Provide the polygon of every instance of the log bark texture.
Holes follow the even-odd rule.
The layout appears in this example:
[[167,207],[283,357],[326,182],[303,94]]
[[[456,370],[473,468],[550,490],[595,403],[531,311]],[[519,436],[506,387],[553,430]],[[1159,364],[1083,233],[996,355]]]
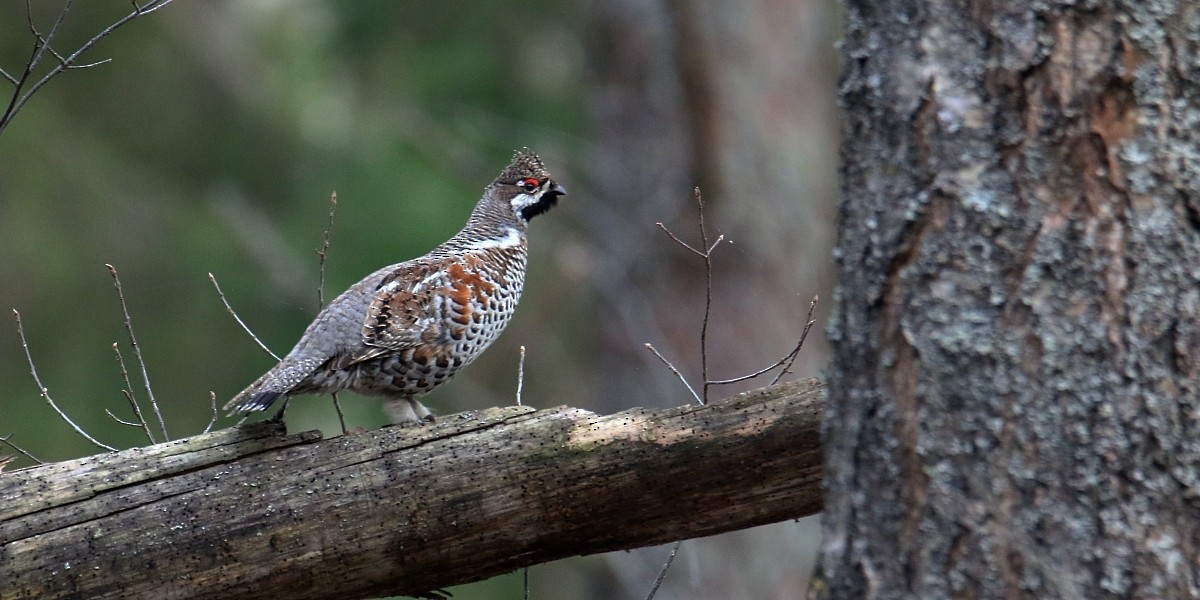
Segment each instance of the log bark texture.
[[429,428],[388,428],[324,440],[315,431],[285,437],[281,425],[265,423],[233,428],[174,442],[0,474],[0,598],[359,598],[401,594],[415,595],[558,558],[661,543],[810,515],[820,510],[820,415],[824,388],[813,379],[778,385],[704,406],[657,410],[634,409],[606,416],[566,407],[541,411],[516,406],[448,416]]
[[1200,593],[1200,130],[1200,12],[1195,3],[1143,0],[1083,2],[995,2],[988,0],[849,0],[842,96],[845,114],[836,306],[827,429],[827,491],[821,571],[812,595],[834,598],[1196,598]]

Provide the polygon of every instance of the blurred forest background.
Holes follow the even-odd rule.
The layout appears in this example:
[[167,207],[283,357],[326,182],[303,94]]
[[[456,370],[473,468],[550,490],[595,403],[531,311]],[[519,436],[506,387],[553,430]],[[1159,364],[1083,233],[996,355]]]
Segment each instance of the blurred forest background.
[[[693,186],[703,187],[709,230],[730,240],[715,251],[709,366],[714,379],[740,375],[771,364],[795,345],[812,294],[830,299],[838,124],[836,89],[840,12],[833,0],[514,2],[179,1],[123,27],[82,58],[112,62],[64,73],[33,97],[0,138],[0,305],[19,310],[39,374],[57,403],[92,435],[118,448],[146,444],[139,430],[114,423],[104,409],[130,419],[112,343],[120,342],[138,397],[145,400],[106,262],[117,267],[154,390],[173,438],[199,433],[210,420],[210,390],[221,404],[273,364],[226,313],[206,274],[213,272],[233,306],[266,344],[282,355],[317,311],[318,258],[332,191],[339,198],[325,278],[326,299],[378,267],[422,254],[460,228],[483,188],[522,145],[536,150],[570,195],[531,227],[531,276],[515,320],[491,351],[425,401],[440,414],[514,403],[519,346],[526,346],[524,402],[542,408],[566,404],[606,413],[636,406],[674,406],[692,401],[686,390],[642,345],[649,341],[697,383],[705,282],[702,262],[658,231],[660,221],[689,242],[697,239]],[[820,533],[811,519],[687,542],[657,598],[800,598]],[[39,399],[12,318],[0,326],[0,433],[47,462],[96,453]],[[531,569],[532,598],[643,598],[668,552],[662,547],[564,561]],[[57,37],[56,50],[67,53],[130,11],[129,2],[88,2],[74,5]],[[0,68],[19,75],[33,46],[22,0],[0,1]],[[288,408],[289,428],[341,433],[329,398],[306,397]],[[521,597],[516,574],[451,590],[460,600]],[[377,428],[387,422],[379,402],[343,394],[349,427]],[[817,376],[826,359],[823,308],[794,372]],[[33,20],[48,31],[62,3],[35,0]],[[761,381],[714,390],[716,398],[768,383]]]

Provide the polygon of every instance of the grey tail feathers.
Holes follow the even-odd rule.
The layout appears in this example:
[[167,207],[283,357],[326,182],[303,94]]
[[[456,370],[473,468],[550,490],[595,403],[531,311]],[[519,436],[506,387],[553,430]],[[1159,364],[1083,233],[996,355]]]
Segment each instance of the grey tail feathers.
[[264,410],[271,406],[276,400],[287,395],[287,390],[262,389],[272,387],[267,383],[274,378],[275,368],[266,373],[228,402],[223,408],[229,416],[240,413],[242,414]]
[[273,391],[259,391],[233,400],[224,407],[230,415],[237,413],[246,413],[266,410],[277,400],[287,395],[283,392]]

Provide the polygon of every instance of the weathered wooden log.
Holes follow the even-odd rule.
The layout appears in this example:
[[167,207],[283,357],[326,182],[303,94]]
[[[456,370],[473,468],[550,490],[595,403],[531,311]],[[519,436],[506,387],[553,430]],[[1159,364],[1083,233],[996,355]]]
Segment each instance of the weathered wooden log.
[[605,417],[567,406],[538,412],[526,407],[498,408],[443,417],[435,427],[386,428],[323,440],[317,431],[287,436],[279,424],[263,423],[227,429],[187,439],[0,474],[0,598],[356,598],[419,593],[485,578],[544,561],[719,533],[813,514],[821,509],[820,417],[825,393],[820,382],[809,380],[773,386],[710,404],[661,410],[633,409]]

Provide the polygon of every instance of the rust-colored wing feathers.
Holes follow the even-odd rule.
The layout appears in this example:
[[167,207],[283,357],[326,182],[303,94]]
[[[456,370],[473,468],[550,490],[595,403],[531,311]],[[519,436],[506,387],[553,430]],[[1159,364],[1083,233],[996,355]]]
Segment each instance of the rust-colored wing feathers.
[[367,312],[362,331],[365,347],[356,352],[337,357],[332,366],[342,368],[391,353],[434,344],[452,343],[463,338],[472,323],[479,320],[479,310],[488,305],[488,298],[497,288],[482,271],[484,264],[479,257],[469,254],[460,259],[433,266],[426,264],[403,265],[383,279]]

